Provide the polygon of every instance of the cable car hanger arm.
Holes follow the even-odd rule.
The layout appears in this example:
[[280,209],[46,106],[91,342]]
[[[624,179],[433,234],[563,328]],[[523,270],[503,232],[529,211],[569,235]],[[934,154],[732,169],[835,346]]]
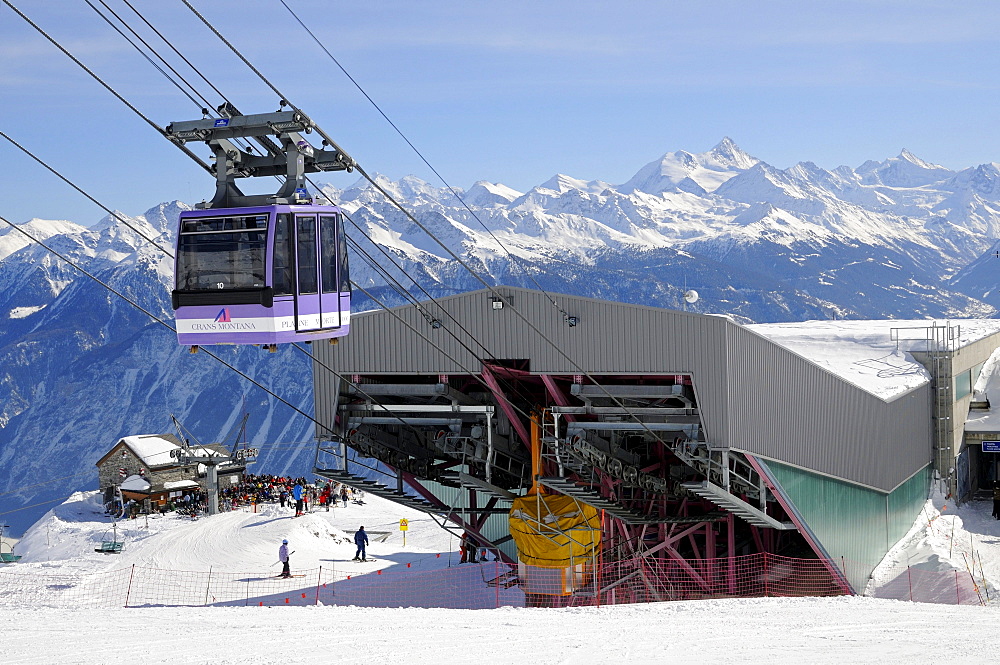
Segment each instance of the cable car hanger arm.
[[[300,110],[244,115],[225,103],[219,110],[227,118],[209,118],[171,123],[164,130],[164,135],[178,146],[194,141],[203,141],[214,151],[215,163],[210,170],[216,175],[217,189],[211,202],[199,204],[199,208],[241,207],[265,205],[307,203],[312,202],[306,191],[306,173],[335,171],[353,171],[356,165],[353,159],[327,138],[319,148],[313,146],[302,136],[315,130],[322,136],[327,136]],[[285,182],[275,195],[244,195],[236,184],[237,178],[264,177],[285,176]],[[259,155],[237,146],[233,141],[242,138],[254,139],[266,149],[268,154]],[[280,146],[272,140],[271,136],[277,137]]]

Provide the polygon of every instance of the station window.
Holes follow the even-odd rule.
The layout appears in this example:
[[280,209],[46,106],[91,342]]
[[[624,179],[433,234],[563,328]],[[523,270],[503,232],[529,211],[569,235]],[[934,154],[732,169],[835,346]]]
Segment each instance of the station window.
[[972,374],[971,370],[967,370],[955,376],[955,399],[956,401],[969,395],[972,391]]

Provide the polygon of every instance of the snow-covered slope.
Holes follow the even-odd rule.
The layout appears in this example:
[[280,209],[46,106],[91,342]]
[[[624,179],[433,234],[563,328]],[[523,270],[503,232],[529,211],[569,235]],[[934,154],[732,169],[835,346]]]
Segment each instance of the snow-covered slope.
[[[15,552],[24,558],[16,565],[3,570],[29,576],[35,573],[93,573],[135,565],[175,571],[281,572],[277,565],[277,550],[283,539],[289,540],[295,569],[311,569],[350,566],[350,570],[359,574],[411,563],[410,569],[427,570],[458,564],[450,555],[458,551],[456,539],[425,514],[367,494],[360,503],[339,504],[328,511],[315,510],[295,519],[293,510],[270,503],[202,517],[196,520],[174,513],[115,522],[105,514],[98,492],[79,492],[51,510],[25,533]],[[352,535],[363,525],[370,536],[369,563],[351,562],[355,552]],[[125,544],[120,555],[110,556],[93,551],[104,541],[116,540]],[[399,520],[405,518],[410,523],[405,547],[402,543]]]
[[[415,608],[391,609],[352,606],[103,608],[3,606],[10,627],[1,646],[7,663],[120,663],[122,650],[149,663],[194,662],[280,664],[341,662],[435,664],[474,658],[489,663],[562,662],[571,653],[573,662],[603,662],[624,657],[633,662],[719,663],[804,662],[826,665],[882,662],[987,664],[996,660],[991,650],[1000,608],[913,603],[867,597],[725,599],[559,609],[505,607],[478,611]],[[353,548],[341,541],[360,522],[391,525],[403,513],[373,504],[349,507],[336,514],[312,514],[307,522],[276,514],[232,513],[192,523],[165,517],[154,525],[134,524],[121,558],[109,565],[145,565],[142,553],[203,573],[213,566],[262,567],[275,559],[276,542],[286,535],[305,561],[349,558]],[[975,552],[989,563],[996,559],[997,523],[976,518],[987,510],[981,505],[954,514],[954,506],[932,505],[875,572],[876,582],[904,579],[907,563],[922,571],[948,573]],[[85,496],[59,507],[30,531],[33,563],[5,567],[4,573],[22,574],[27,580],[66,571],[75,559],[78,570],[107,568],[108,556],[82,556],[73,549],[90,545],[108,526],[97,521]],[[413,530],[404,549],[399,538],[370,546],[385,561],[417,560],[444,566],[432,550],[445,544],[440,532]],[[991,562],[983,567],[992,595],[996,593],[996,568]],[[663,640],[663,626],[669,626],[671,639]]]

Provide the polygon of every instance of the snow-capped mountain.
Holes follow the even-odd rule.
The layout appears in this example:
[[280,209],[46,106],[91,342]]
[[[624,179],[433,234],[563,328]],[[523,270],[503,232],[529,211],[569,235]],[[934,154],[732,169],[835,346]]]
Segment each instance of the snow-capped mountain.
[[[1000,279],[995,278],[1000,237],[1000,164],[990,163],[955,172],[920,159],[906,151],[884,161],[827,170],[807,161],[782,170],[747,154],[728,138],[704,154],[676,150],[648,164],[621,185],[559,174],[525,192],[481,180],[465,191],[435,186],[410,175],[396,182],[379,175],[376,182],[414,216],[412,220],[365,180],[343,190],[327,187],[323,194],[341,204],[352,220],[346,230],[361,250],[352,253],[352,279],[374,295],[378,304],[356,292],[357,310],[404,303],[399,286],[422,298],[480,288],[484,281],[675,308],[687,288],[697,289],[702,299],[691,308],[757,322],[834,318],[991,317],[1000,307]],[[0,232],[0,422],[0,512],[57,498],[96,482],[95,462],[121,435],[171,432],[171,413],[199,440],[224,441],[245,410],[251,414],[248,438],[263,451],[258,469],[277,472],[309,470],[312,428],[309,420],[204,354],[189,355],[166,328],[7,226]],[[19,227],[168,323],[171,261],[149,241],[169,249],[177,215],[188,206],[174,201],[128,219],[148,241],[110,216],[90,227],[67,221],[30,220]],[[306,413],[312,411],[308,357],[290,347],[270,355],[254,349],[223,348],[219,355]],[[17,532],[47,506],[8,515]],[[380,264],[397,286],[368,264],[368,255]],[[81,473],[53,486],[35,483]],[[472,276],[454,256],[479,273]]]

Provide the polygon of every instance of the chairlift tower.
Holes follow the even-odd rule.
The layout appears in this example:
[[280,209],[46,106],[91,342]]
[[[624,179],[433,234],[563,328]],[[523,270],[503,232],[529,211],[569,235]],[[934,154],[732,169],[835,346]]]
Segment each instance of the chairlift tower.
[[218,467],[233,463],[246,463],[256,458],[259,451],[255,448],[238,450],[228,455],[213,455],[207,449],[204,454],[196,453],[189,447],[175,449],[170,451],[171,456],[175,458],[181,465],[203,464],[206,468],[207,502],[207,511],[209,515],[215,515],[219,513],[218,493]]

